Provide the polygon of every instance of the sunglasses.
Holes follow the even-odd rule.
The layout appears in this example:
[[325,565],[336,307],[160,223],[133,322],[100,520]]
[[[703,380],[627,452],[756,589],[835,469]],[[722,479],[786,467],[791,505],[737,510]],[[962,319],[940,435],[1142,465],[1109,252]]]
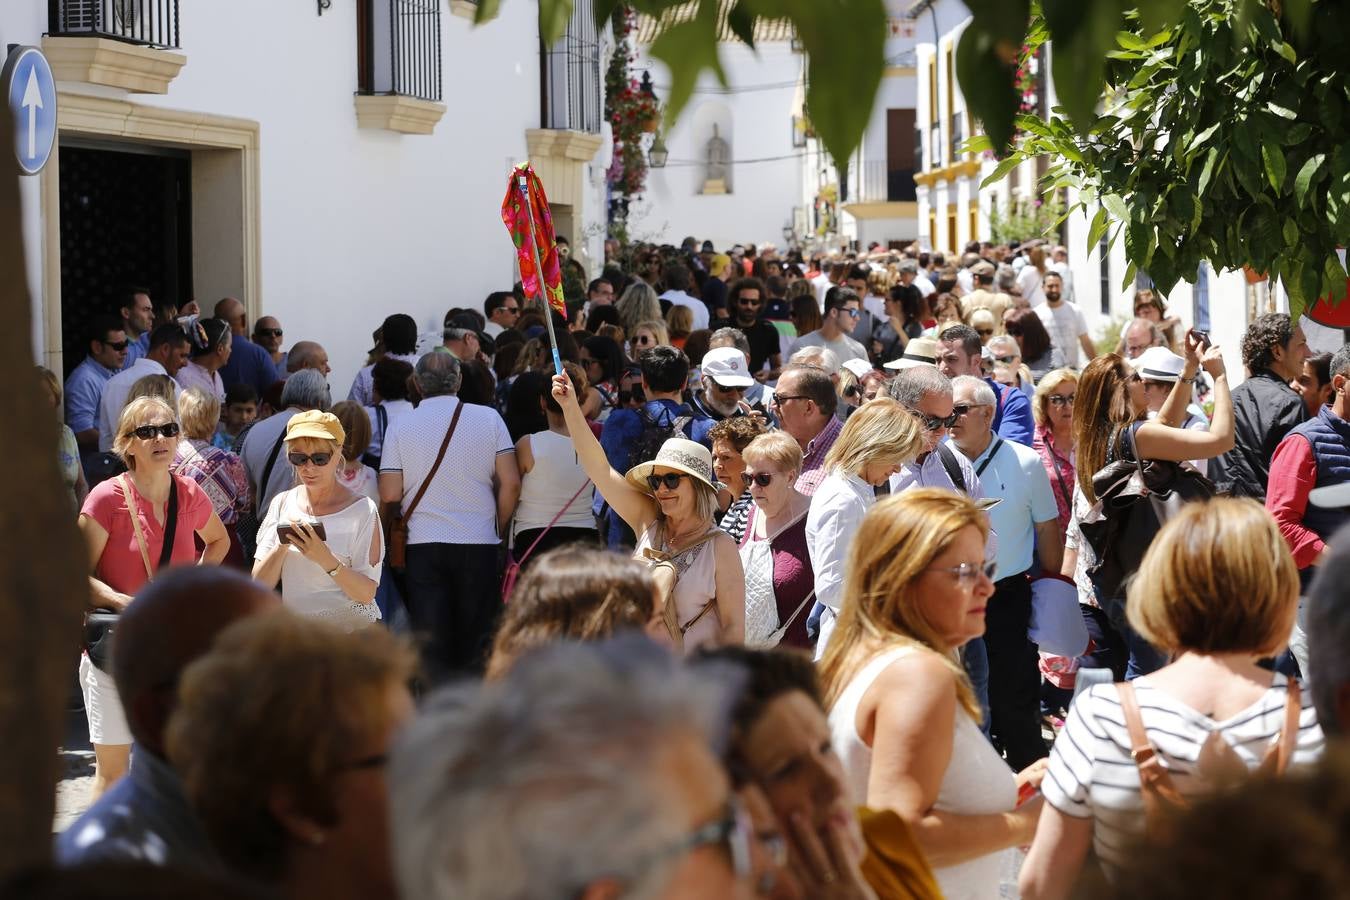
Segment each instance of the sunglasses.
[[1018,357],[1014,355],[1009,355],[1007,356],[998,356],[994,357],[995,361],[1005,365],[1009,365],[1016,361]]
[[655,344],[656,343],[655,339],[647,335],[640,335],[635,338],[635,342],[639,345]]
[[648,475],[646,481],[654,492],[664,485],[667,490],[673,490],[677,489],[682,479],[692,477],[684,473],[667,473],[663,475]]
[[118,352],[126,350],[131,342],[127,339],[123,339],[122,341],[115,342],[103,341],[104,346],[108,347]]
[[991,329],[977,329],[977,334],[983,337],[991,337],[995,332]]
[[160,425],[145,425],[132,429],[129,434],[141,440],[151,440],[158,436],[169,438],[177,437],[180,432],[180,425],[174,421]]
[[958,404],[953,406],[953,418],[955,419],[964,416],[973,409],[978,408],[985,404]]
[[744,476],[747,481],[755,484],[761,487],[768,487],[779,473],[766,472],[758,473],[745,472]]
[[957,411],[946,417],[939,417],[926,414],[916,410],[910,409],[909,412],[921,421],[925,429],[930,432],[935,432],[945,428],[951,428],[957,421],[959,414]]
[[279,338],[283,336],[283,330],[280,328],[261,328],[256,330],[256,335],[260,337],[277,337]]
[[296,452],[292,452],[287,454],[287,459],[293,467],[299,468],[311,462],[317,467],[322,467],[327,465],[334,455],[329,452],[319,452],[311,454],[307,454]]
[[506,312],[514,314],[518,314],[520,310],[518,306],[504,306],[500,308]]
[[839,310],[841,313],[846,314],[853,319],[859,318],[860,313],[859,309],[853,308],[855,309],[845,309]]
[[1051,394],[1048,398],[1051,405],[1058,407],[1074,405],[1076,394],[1066,395],[1057,395]]
[[741,306],[756,307],[760,305],[762,301],[755,299],[749,299],[741,298],[736,302]]

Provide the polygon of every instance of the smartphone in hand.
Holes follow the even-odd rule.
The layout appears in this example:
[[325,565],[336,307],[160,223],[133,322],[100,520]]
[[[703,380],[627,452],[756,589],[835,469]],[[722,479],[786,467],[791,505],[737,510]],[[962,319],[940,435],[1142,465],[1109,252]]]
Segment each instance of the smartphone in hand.
[[[292,539],[296,533],[296,529],[293,525],[287,524],[277,525],[278,540],[283,544],[289,544],[293,542]],[[312,529],[320,540],[326,541],[326,532],[322,522],[307,523]]]

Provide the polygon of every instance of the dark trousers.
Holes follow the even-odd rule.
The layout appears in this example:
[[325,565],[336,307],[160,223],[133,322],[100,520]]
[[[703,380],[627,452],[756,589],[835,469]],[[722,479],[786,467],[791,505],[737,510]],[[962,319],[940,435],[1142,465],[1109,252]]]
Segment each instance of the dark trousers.
[[481,675],[501,607],[498,545],[423,543],[408,546],[403,592],[412,630],[420,645],[425,678],[432,687],[456,677]]
[[997,581],[994,595],[988,600],[984,640],[988,656],[990,721],[993,743],[1005,753],[1009,766],[1018,771],[1048,754],[1041,733],[1039,702],[1040,678],[1037,649],[1028,637],[1031,608],[1031,586],[1022,574]]
[[[521,563],[522,569],[527,568],[539,557],[551,550],[571,544],[579,544],[588,549],[598,549],[600,545],[598,532],[595,528],[555,527],[545,533],[543,528],[524,529],[516,533],[512,555],[516,562]],[[537,539],[538,543],[527,559],[522,559]]]

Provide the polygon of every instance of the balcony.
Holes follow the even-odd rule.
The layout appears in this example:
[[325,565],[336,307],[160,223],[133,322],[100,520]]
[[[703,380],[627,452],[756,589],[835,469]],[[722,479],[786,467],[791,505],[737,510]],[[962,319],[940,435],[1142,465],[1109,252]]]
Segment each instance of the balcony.
[[406,134],[430,135],[446,110],[442,103],[441,12],[439,0],[357,0],[357,91],[355,102],[359,127],[390,130]]
[[907,168],[890,168],[888,161],[874,160],[863,163],[860,195],[857,199],[862,202],[911,202],[916,200],[915,170]]
[[101,85],[139,93],[167,93],[170,84],[186,62],[186,57],[172,51],[180,47],[179,0],[49,0],[48,35],[42,39],[42,47],[57,80]]
[[963,113],[957,112],[951,116],[950,133],[950,159],[952,163],[960,162],[963,157],[960,148],[965,139],[963,131],[964,117]]
[[565,33],[552,47],[541,50],[541,125],[547,130],[599,133],[603,114],[601,62],[601,43],[590,2],[583,1],[576,4]]

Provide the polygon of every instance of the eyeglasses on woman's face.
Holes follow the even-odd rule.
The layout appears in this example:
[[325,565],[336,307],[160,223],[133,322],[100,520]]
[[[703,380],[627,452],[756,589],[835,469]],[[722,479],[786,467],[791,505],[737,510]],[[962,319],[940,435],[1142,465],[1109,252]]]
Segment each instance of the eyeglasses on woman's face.
[[979,336],[984,337],[992,337],[994,333],[994,329],[976,329]]
[[926,571],[944,573],[954,575],[961,587],[966,588],[973,587],[981,576],[992,582],[997,580],[998,568],[996,562],[992,561],[978,564],[967,562],[953,567],[937,568],[931,568]]
[[1057,407],[1073,406],[1075,402],[1076,394],[1060,395],[1062,394],[1050,394],[1048,400],[1051,405]]
[[635,338],[635,343],[641,346],[656,346],[656,340],[654,336],[646,333],[639,333]]
[[180,426],[175,421],[161,424],[150,424],[137,427],[131,430],[129,434],[143,441],[150,441],[159,436],[166,438],[174,438],[180,434]]
[[753,472],[747,469],[743,476],[748,484],[752,483],[761,487],[769,487],[775,479],[783,475],[779,472]]

